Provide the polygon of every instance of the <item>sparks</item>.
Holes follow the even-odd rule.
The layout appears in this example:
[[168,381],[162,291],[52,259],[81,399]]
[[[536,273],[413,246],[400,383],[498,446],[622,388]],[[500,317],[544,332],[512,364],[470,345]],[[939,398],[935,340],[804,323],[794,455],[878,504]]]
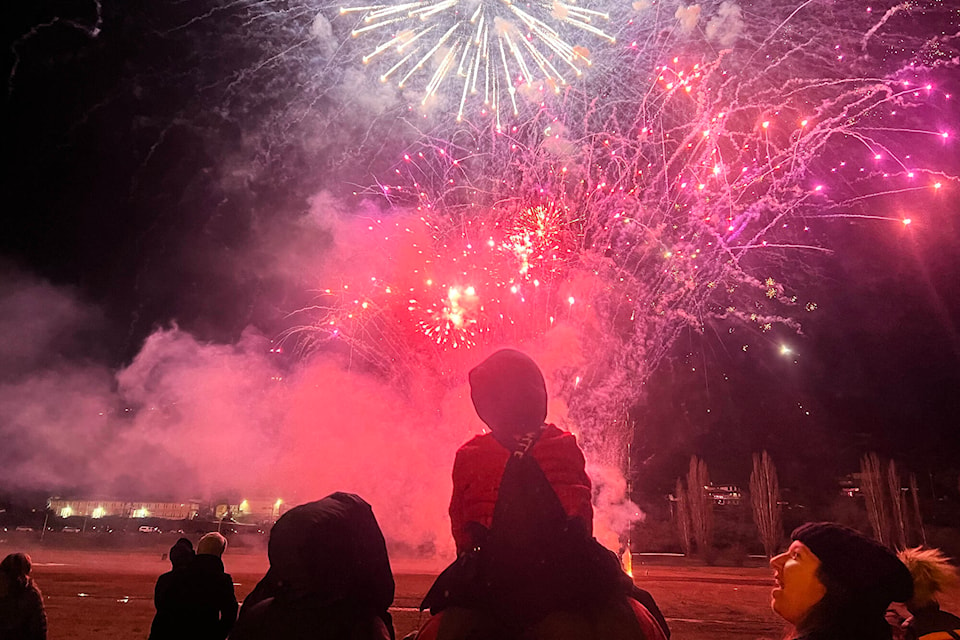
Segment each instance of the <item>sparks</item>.
[[382,63],[385,70],[380,77],[384,83],[396,79],[400,89],[421,76],[424,83],[420,105],[424,107],[437,98],[445,82],[455,77],[460,84],[457,94],[457,122],[463,120],[471,103],[495,113],[498,128],[502,126],[501,115],[508,106],[514,117],[518,115],[517,89],[558,92],[593,63],[586,47],[572,44],[567,38],[585,38],[613,44],[617,38],[595,25],[611,21],[608,13],[557,0],[536,2],[522,6],[511,2],[451,0],[424,0],[389,5],[342,7],[338,12],[343,16],[354,14],[360,16],[351,36],[379,37],[379,43],[360,58],[365,65],[391,55],[396,61]]

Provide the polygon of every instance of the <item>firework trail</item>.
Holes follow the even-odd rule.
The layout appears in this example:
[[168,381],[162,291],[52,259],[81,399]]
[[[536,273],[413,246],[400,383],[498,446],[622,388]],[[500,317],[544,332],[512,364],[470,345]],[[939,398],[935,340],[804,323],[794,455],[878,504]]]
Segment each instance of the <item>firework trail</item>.
[[[380,76],[382,82],[390,81],[393,76],[401,76],[397,85],[401,88],[419,72],[429,76],[420,106],[435,98],[449,79],[455,76],[461,83],[457,122],[463,120],[468,97],[482,99],[483,109],[492,112],[498,131],[502,130],[501,112],[509,105],[513,116],[519,115],[514,77],[528,90],[541,91],[547,86],[557,93],[568,83],[566,76],[580,76],[584,67],[591,64],[589,50],[566,40],[560,30],[589,34],[612,44],[616,39],[594,24],[611,20],[608,13],[561,2],[534,1],[524,7],[512,2],[441,0],[340,8],[340,15],[363,14],[350,35],[355,37],[368,33],[388,33],[373,50],[362,58],[365,65],[386,52],[395,52],[400,59]],[[424,71],[427,65],[435,67],[429,75]],[[438,55],[442,56],[440,64],[431,64]],[[442,33],[435,41],[429,36]]]
[[[920,206],[955,189],[956,98],[949,85],[957,70],[959,16],[944,3],[877,4],[776,1],[756,10],[729,0],[691,4],[638,0],[631,4],[595,3],[583,8],[602,13],[602,35],[564,22],[569,5],[516,5],[540,22],[524,22],[508,5],[445,3],[325,6],[302,0],[269,1],[231,0],[166,28],[165,38],[189,38],[198,58],[226,56],[196,37],[206,29],[230,34],[215,44],[243,64],[195,83],[217,114],[244,124],[246,142],[266,170],[286,177],[295,158],[351,184],[357,204],[349,221],[363,232],[340,244],[340,266],[330,259],[314,305],[294,315],[288,336],[304,351],[342,350],[400,387],[428,377],[449,385],[486,350],[508,343],[535,351],[560,331],[577,336],[567,364],[548,372],[569,409],[570,423],[597,450],[621,452],[629,431],[618,426],[680,333],[746,326],[770,335],[781,325],[798,331],[800,319],[817,305],[801,293],[806,264],[829,250],[829,225],[842,218],[865,217],[901,230],[908,221],[922,227],[922,214],[904,215],[895,205],[908,196]],[[495,110],[478,83],[506,60]],[[562,69],[567,46],[577,53],[581,74],[551,82],[549,72]],[[483,56],[466,27],[482,17],[494,55]],[[526,59],[524,73],[518,54],[499,56],[499,38],[507,33]],[[566,44],[546,44],[540,23],[550,26]],[[380,77],[409,54],[408,64],[382,83]]]
[[[829,250],[824,226],[834,218],[869,217],[899,229],[913,219],[889,212],[893,196],[942,197],[942,187],[957,185],[943,158],[953,154],[954,98],[942,84],[957,67],[958,13],[937,2],[866,7],[817,2],[772,4],[755,14],[729,1],[689,5],[637,1],[617,17],[616,42],[594,50],[592,71],[551,98],[538,96],[507,128],[481,116],[458,128],[462,110],[410,119],[417,133],[386,182],[360,192],[391,205],[381,217],[370,220],[368,248],[386,258],[367,272],[353,265],[339,274],[341,284],[321,294],[313,321],[301,327],[311,348],[334,341],[348,345],[378,369],[401,381],[417,369],[449,376],[453,352],[538,341],[560,325],[574,328],[584,355],[556,374],[572,417],[591,446],[623,452],[623,429],[609,429],[642,394],[642,385],[683,330],[746,324],[762,333],[781,325],[799,331],[801,315],[816,310],[816,303],[790,291],[791,269],[802,273],[804,260]],[[454,3],[419,4],[414,12],[433,6],[437,22]],[[366,10],[381,16],[407,15],[400,6]],[[525,73],[515,74],[516,88],[531,84]],[[447,104],[455,104],[459,89],[450,86]]]

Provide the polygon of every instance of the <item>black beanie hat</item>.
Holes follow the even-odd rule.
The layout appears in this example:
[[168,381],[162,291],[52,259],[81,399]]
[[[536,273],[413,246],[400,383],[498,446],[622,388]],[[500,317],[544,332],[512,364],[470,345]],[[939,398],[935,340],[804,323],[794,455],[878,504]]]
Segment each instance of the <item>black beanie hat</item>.
[[494,353],[469,372],[472,400],[479,417],[496,435],[511,436],[521,436],[537,429],[544,422],[547,412],[547,394],[544,378],[537,364],[527,354],[511,349],[503,349]]
[[182,537],[169,549],[169,558],[173,568],[178,568],[186,565],[196,556],[191,541],[186,538]]
[[863,608],[881,612],[892,602],[906,602],[913,594],[913,582],[909,571],[892,551],[852,529],[835,523],[822,522],[804,524],[793,531],[792,538],[806,545],[821,562],[820,571],[832,582],[843,587],[844,599]]

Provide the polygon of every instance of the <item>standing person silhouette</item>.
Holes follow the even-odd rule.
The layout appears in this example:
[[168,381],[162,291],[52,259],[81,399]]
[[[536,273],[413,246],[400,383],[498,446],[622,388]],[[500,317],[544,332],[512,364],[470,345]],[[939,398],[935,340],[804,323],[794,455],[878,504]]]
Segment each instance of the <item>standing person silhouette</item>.
[[158,577],[154,592],[154,604],[157,612],[151,625],[150,639],[158,639],[172,636],[170,629],[175,629],[176,621],[170,608],[165,607],[160,604],[166,602],[171,588],[175,588],[184,570],[195,559],[195,553],[193,545],[189,539],[181,537],[169,550],[168,555],[172,570]]
[[0,639],[35,640],[45,640],[47,636],[47,621],[41,592],[30,575],[32,564],[30,556],[24,553],[13,553],[6,556],[0,563]]
[[[226,640],[236,620],[238,605],[235,595],[232,577],[225,572],[221,557],[227,546],[227,540],[220,533],[212,532],[204,535],[197,544],[195,557],[190,558],[183,543],[179,541],[171,550],[171,562],[175,566],[161,586],[160,578],[155,591],[155,604],[157,612],[151,629],[150,640]],[[184,563],[182,567],[177,566],[180,562]]]

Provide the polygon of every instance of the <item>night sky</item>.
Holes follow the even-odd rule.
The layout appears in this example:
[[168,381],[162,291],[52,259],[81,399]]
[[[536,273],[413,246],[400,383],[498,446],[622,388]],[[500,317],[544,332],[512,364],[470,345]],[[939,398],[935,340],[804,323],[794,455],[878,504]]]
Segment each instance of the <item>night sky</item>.
[[[3,204],[0,233],[0,383],[8,387],[0,414],[1,464],[45,451],[47,439],[22,420],[5,423],[27,380],[52,380],[47,402],[60,405],[59,388],[85,394],[80,369],[97,379],[104,412],[143,411],[128,380],[110,377],[144,356],[147,337],[174,327],[199,345],[239,350],[255,328],[259,351],[291,324],[287,314],[309,303],[325,256],[336,241],[337,225],[306,225],[320,192],[341,203],[389,171],[405,144],[402,100],[362,79],[345,90],[356,66],[340,65],[329,41],[310,54],[299,48],[287,55],[314,55],[322,66],[313,77],[256,72],[270,46],[278,52],[287,46],[274,31],[260,39],[247,39],[249,15],[224,3],[103,3],[34,2],[4,7]],[[786,484],[797,485],[856,470],[859,455],[875,450],[923,476],[956,473],[960,451],[960,204],[960,151],[960,84],[956,66],[943,66],[941,90],[955,97],[934,110],[954,140],[940,147],[943,190],[885,198],[876,204],[878,216],[914,219],[909,226],[886,220],[836,220],[816,227],[816,241],[832,250],[784,262],[779,268],[803,301],[816,301],[816,311],[800,315],[801,335],[780,327],[764,333],[707,320],[703,333],[684,331],[673,345],[671,358],[647,381],[643,402],[636,409],[640,482],[666,492],[694,452],[708,459],[714,480],[746,484],[751,453],[767,448],[779,462]],[[155,484],[129,471],[102,484],[77,476],[41,472],[44,466],[80,464],[57,447],[30,461],[38,470],[29,487],[89,486],[108,493],[126,485],[154,491]],[[192,470],[186,453],[167,465],[205,489],[217,484]],[[183,439],[184,446],[220,451],[221,443]],[[304,94],[305,82],[328,83],[331,89]],[[276,367],[287,372],[297,364],[288,354]],[[276,2],[276,11],[293,11],[302,4]],[[443,436],[444,443],[462,440],[463,430]],[[34,419],[49,420],[52,407],[45,407]],[[84,439],[75,429],[64,437]]]

